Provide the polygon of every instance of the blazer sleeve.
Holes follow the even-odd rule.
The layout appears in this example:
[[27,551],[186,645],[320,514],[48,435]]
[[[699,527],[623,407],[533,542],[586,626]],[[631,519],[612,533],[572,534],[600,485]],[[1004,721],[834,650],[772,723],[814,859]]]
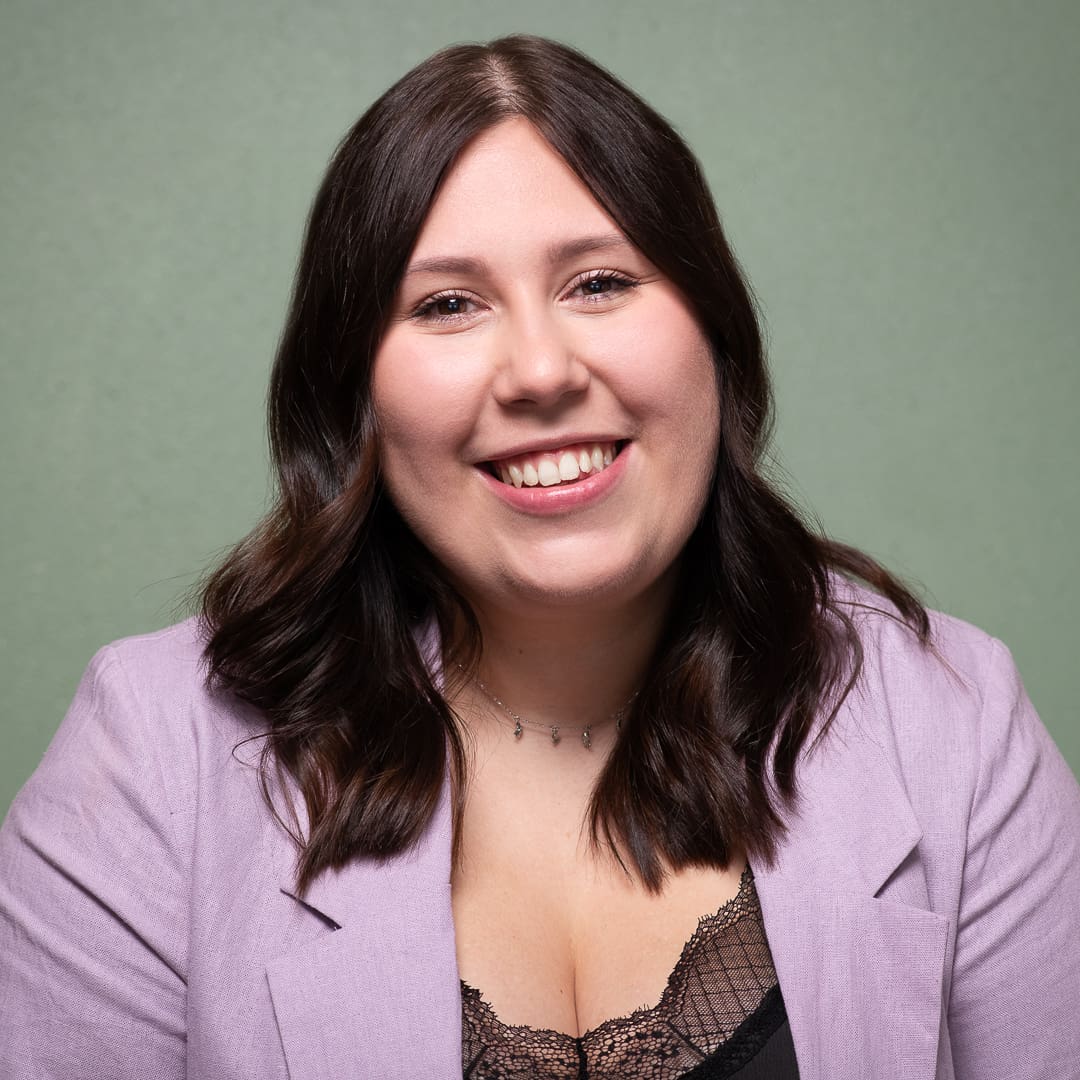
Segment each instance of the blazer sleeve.
[[980,764],[969,816],[948,1022],[957,1080],[984,1080],[992,1076],[1015,1080],[1080,1080],[1080,787],[1034,710],[1007,647],[993,640],[986,676],[979,733]]
[[0,831],[0,1079],[5,1080],[147,1080],[179,1080],[185,1073],[186,930],[188,905],[184,851],[170,812],[151,723],[135,698],[116,650],[107,646],[91,662],[68,713],[37,771],[18,795]]

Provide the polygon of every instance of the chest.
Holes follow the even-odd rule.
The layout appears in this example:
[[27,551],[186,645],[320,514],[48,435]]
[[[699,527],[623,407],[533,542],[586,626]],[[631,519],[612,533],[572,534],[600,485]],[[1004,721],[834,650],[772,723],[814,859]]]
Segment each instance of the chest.
[[689,869],[669,876],[661,893],[650,892],[613,858],[588,842],[582,819],[568,814],[499,816],[497,821],[475,808],[466,815],[459,860],[453,874],[451,894],[458,965],[462,980],[480,993],[502,1022],[580,1035],[611,1019],[657,1003],[702,917],[713,915],[739,892],[744,860],[725,869]]
[[[255,863],[273,876],[239,873],[232,849],[210,865],[200,885],[229,902],[194,926],[193,952],[206,962],[190,974],[188,1048],[200,1075],[224,1072],[255,1076],[249,1057],[258,1047],[262,1075],[289,1075],[299,1080],[326,1080],[343,1075],[460,1077],[462,1067],[460,974],[484,993],[505,1019],[577,1034],[641,1005],[654,1004],[699,915],[716,910],[735,889],[735,880],[678,878],[655,900],[604,864],[580,863],[578,825],[547,811],[539,791],[525,790],[525,804],[495,815],[488,828],[466,832],[462,864],[452,867],[449,804],[443,806],[420,851],[383,863],[364,861],[320,878],[301,904],[290,891],[296,853],[276,828]],[[917,907],[914,886],[899,891],[907,871],[895,872],[913,843],[896,798],[888,798],[888,776],[873,778],[891,812],[873,816],[874,841],[850,834],[864,820],[845,802],[829,819],[830,830],[799,825],[777,870],[753,863],[768,936],[804,1077],[854,1078],[881,1074],[921,1080],[952,1075],[945,1066],[935,1074],[947,919]],[[842,852],[871,852],[875,861],[859,888]],[[834,831],[833,858],[819,865],[817,857]],[[903,1047],[910,1069],[894,1069],[896,1047]],[[663,929],[680,903],[684,926]],[[887,875],[891,883],[880,898],[871,894]]]

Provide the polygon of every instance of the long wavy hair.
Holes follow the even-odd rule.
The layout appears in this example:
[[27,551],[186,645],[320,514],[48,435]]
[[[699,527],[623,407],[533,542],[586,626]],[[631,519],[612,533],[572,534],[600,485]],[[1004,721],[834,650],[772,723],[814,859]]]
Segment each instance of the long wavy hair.
[[[735,851],[771,862],[783,832],[783,811],[796,795],[796,764],[809,739],[822,736],[858,675],[862,658],[854,623],[836,594],[837,574],[859,578],[887,598],[922,641],[930,639],[927,613],[909,589],[870,557],[811,530],[762,473],[773,408],[762,340],[752,296],[721,228],[701,167],[675,130],[635,93],[579,52],[544,38],[517,36],[442,50],[404,76],[359,119],[335,152],[313,205],[269,392],[269,433],[278,494],[272,510],[205,581],[200,597],[211,684],[257,707],[267,717],[261,770],[264,797],[299,844],[298,888],[303,891],[321,871],[360,857],[386,857],[414,845],[432,817],[449,770],[454,824],[460,823],[468,763],[461,732],[418,641],[417,626],[432,621],[456,659],[473,670],[483,647],[475,617],[401,519],[383,487],[370,383],[373,359],[411,250],[444,176],[472,138],[506,118],[525,117],[567,163],[629,238],[685,295],[711,344],[719,378],[720,444],[708,501],[681,560],[681,580],[658,651],[593,792],[588,821],[592,841],[609,845],[650,890],[661,888],[667,867],[726,865]],[[292,792],[284,817],[273,792]]]

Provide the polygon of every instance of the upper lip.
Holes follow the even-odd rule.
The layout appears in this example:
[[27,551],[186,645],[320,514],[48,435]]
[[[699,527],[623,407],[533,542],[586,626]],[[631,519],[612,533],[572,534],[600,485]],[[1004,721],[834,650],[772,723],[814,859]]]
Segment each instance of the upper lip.
[[478,459],[475,464],[499,461],[520,456],[543,453],[581,444],[603,444],[623,442],[626,437],[607,434],[583,434],[572,432],[541,439],[535,439],[511,445]]

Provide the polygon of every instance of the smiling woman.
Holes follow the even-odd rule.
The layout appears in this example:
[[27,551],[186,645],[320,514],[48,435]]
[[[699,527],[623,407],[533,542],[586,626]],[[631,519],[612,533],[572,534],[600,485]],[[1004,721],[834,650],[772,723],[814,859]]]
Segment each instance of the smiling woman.
[[280,492],[274,509],[206,580],[198,617],[149,637],[119,641],[95,656],[63,727],[0,833],[0,1075],[26,1077],[377,1077],[904,1078],[1075,1077],[1080,1045],[1073,1004],[1080,992],[1080,790],[1031,707],[1007,649],[974,627],[931,611],[870,557],[812,532],[762,475],[771,397],[755,309],[692,153],[661,116],[574,49],[532,37],[445,49],[407,74],[363,115],[338,149],[315,201],[270,391],[269,425]]
[[520,605],[627,604],[648,594],[655,613],[668,608],[676,563],[704,507],[718,440],[716,371],[708,341],[684,297],[624,236],[590,191],[528,121],[515,117],[478,134],[448,173],[420,231],[389,325],[376,352],[371,393],[379,422],[382,472],[398,512],[474,609],[524,618]]

